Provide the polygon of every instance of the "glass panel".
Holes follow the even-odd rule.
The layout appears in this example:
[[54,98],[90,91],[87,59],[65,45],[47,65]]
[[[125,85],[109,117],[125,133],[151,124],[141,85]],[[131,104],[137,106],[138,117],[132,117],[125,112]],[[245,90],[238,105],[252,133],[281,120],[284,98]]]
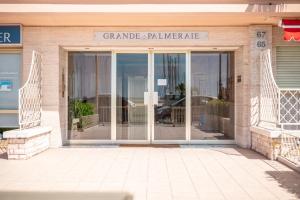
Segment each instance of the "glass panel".
[[69,135],[69,139],[111,139],[111,83],[111,52],[97,52],[93,53],[87,52],[84,53],[80,52],[73,52],[69,54],[68,78],[69,110],[69,120],[68,125]]
[[199,140],[234,139],[234,67],[232,61],[233,53],[203,53],[193,52],[191,58],[191,119],[192,123],[191,132],[191,139]]
[[19,75],[20,67],[20,54],[12,53],[1,53],[0,56],[0,109],[17,109],[18,107],[18,91],[20,83],[19,81],[20,73]]
[[145,105],[144,98],[145,94],[148,90],[148,54],[119,53],[117,56],[116,66],[117,70],[117,87],[116,92],[117,98],[116,102],[117,110],[116,119],[117,117],[117,124],[116,135],[117,139],[122,140],[147,140],[147,105]]
[[185,89],[186,83],[185,79],[186,75],[186,55],[183,53],[160,53],[154,55],[154,90],[158,95],[158,104],[154,108],[155,115],[154,134],[154,140],[185,140],[185,98],[186,94]]
[[[21,57],[19,53],[1,53],[0,56],[0,109],[7,110],[14,110],[18,109],[18,90],[20,86],[20,63]],[[18,127],[18,114],[0,114],[0,127]]]

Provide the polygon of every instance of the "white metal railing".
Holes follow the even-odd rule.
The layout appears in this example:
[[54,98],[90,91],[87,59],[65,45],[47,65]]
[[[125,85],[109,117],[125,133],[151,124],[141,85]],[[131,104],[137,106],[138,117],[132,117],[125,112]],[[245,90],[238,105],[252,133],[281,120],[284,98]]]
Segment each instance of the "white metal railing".
[[279,93],[279,124],[284,125],[300,125],[300,89],[279,88]]
[[19,89],[19,123],[20,129],[33,128],[31,127],[39,126],[41,122],[41,71],[42,59],[41,54],[33,50],[31,66],[28,78],[23,87]]
[[272,70],[270,50],[268,49],[261,52],[260,59],[261,64],[260,83],[260,123],[267,123],[272,124],[276,126],[279,125],[283,127],[285,125],[300,125],[300,88],[280,88],[278,87],[274,78]]
[[280,155],[285,158],[294,163],[300,165],[300,136],[295,134],[289,133],[285,133],[285,132],[281,134],[281,150]]
[[270,50],[268,49],[263,51],[262,51],[260,55],[260,64],[261,62],[260,71],[260,123],[264,125],[267,124],[271,124],[275,126],[278,124],[278,91],[279,89],[276,83],[274,78],[272,69],[271,60]]
[[[261,66],[260,67],[260,108],[260,126],[265,126],[265,124],[276,126],[280,125],[282,129],[280,149],[280,155],[285,158],[294,163],[300,164],[300,130],[298,131],[300,123],[300,89],[290,88],[280,88],[278,87],[274,78],[272,70],[270,50],[262,51],[260,57]],[[283,130],[290,125],[294,131]]]

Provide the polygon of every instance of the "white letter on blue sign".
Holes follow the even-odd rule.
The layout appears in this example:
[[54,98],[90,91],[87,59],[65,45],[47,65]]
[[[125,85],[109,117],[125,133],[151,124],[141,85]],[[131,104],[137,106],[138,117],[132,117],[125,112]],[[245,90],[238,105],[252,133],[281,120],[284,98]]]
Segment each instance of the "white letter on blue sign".
[[7,42],[11,43],[10,37],[10,33],[6,32],[4,32],[4,44],[7,40]]

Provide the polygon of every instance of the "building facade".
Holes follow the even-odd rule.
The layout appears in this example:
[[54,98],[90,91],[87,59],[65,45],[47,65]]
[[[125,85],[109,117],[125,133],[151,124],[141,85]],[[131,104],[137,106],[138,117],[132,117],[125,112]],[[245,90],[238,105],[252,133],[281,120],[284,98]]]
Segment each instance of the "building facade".
[[[288,41],[284,38],[285,30],[278,24],[283,19],[300,19],[300,4],[296,1],[288,1],[284,3],[266,2],[225,1],[221,3],[200,1],[165,1],[155,4],[146,1],[142,3],[130,2],[126,4],[119,2],[92,1],[82,4],[74,0],[56,4],[35,0],[22,4],[8,2],[0,7],[0,23],[4,30],[0,42],[0,109],[1,128],[18,127],[17,111],[18,99],[17,91],[28,79],[32,58],[32,51],[39,51],[42,56],[41,82],[42,102],[42,126],[52,126],[51,147],[57,147],[67,144],[155,143],[172,144],[237,144],[242,147],[251,148],[251,134],[250,127],[260,123],[259,110],[260,84],[260,53],[267,49],[271,49],[273,72],[280,87],[299,87],[300,65],[300,44],[296,41]],[[5,35],[9,26],[20,26],[20,43],[11,44],[9,35]]]

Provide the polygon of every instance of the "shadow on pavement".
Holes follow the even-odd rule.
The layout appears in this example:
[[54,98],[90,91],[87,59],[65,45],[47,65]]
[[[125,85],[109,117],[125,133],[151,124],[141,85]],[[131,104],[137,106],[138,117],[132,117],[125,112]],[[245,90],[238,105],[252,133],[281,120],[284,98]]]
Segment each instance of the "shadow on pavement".
[[7,154],[8,153],[0,153],[0,159],[6,159],[7,160],[8,159]]
[[253,159],[266,160],[270,160],[268,159],[262,155],[250,149],[236,148],[234,149],[242,156],[246,157],[248,159]]
[[269,175],[279,183],[279,186],[285,189],[290,193],[294,194],[298,197],[296,198],[300,198],[300,174],[294,171],[267,171],[265,172]]

